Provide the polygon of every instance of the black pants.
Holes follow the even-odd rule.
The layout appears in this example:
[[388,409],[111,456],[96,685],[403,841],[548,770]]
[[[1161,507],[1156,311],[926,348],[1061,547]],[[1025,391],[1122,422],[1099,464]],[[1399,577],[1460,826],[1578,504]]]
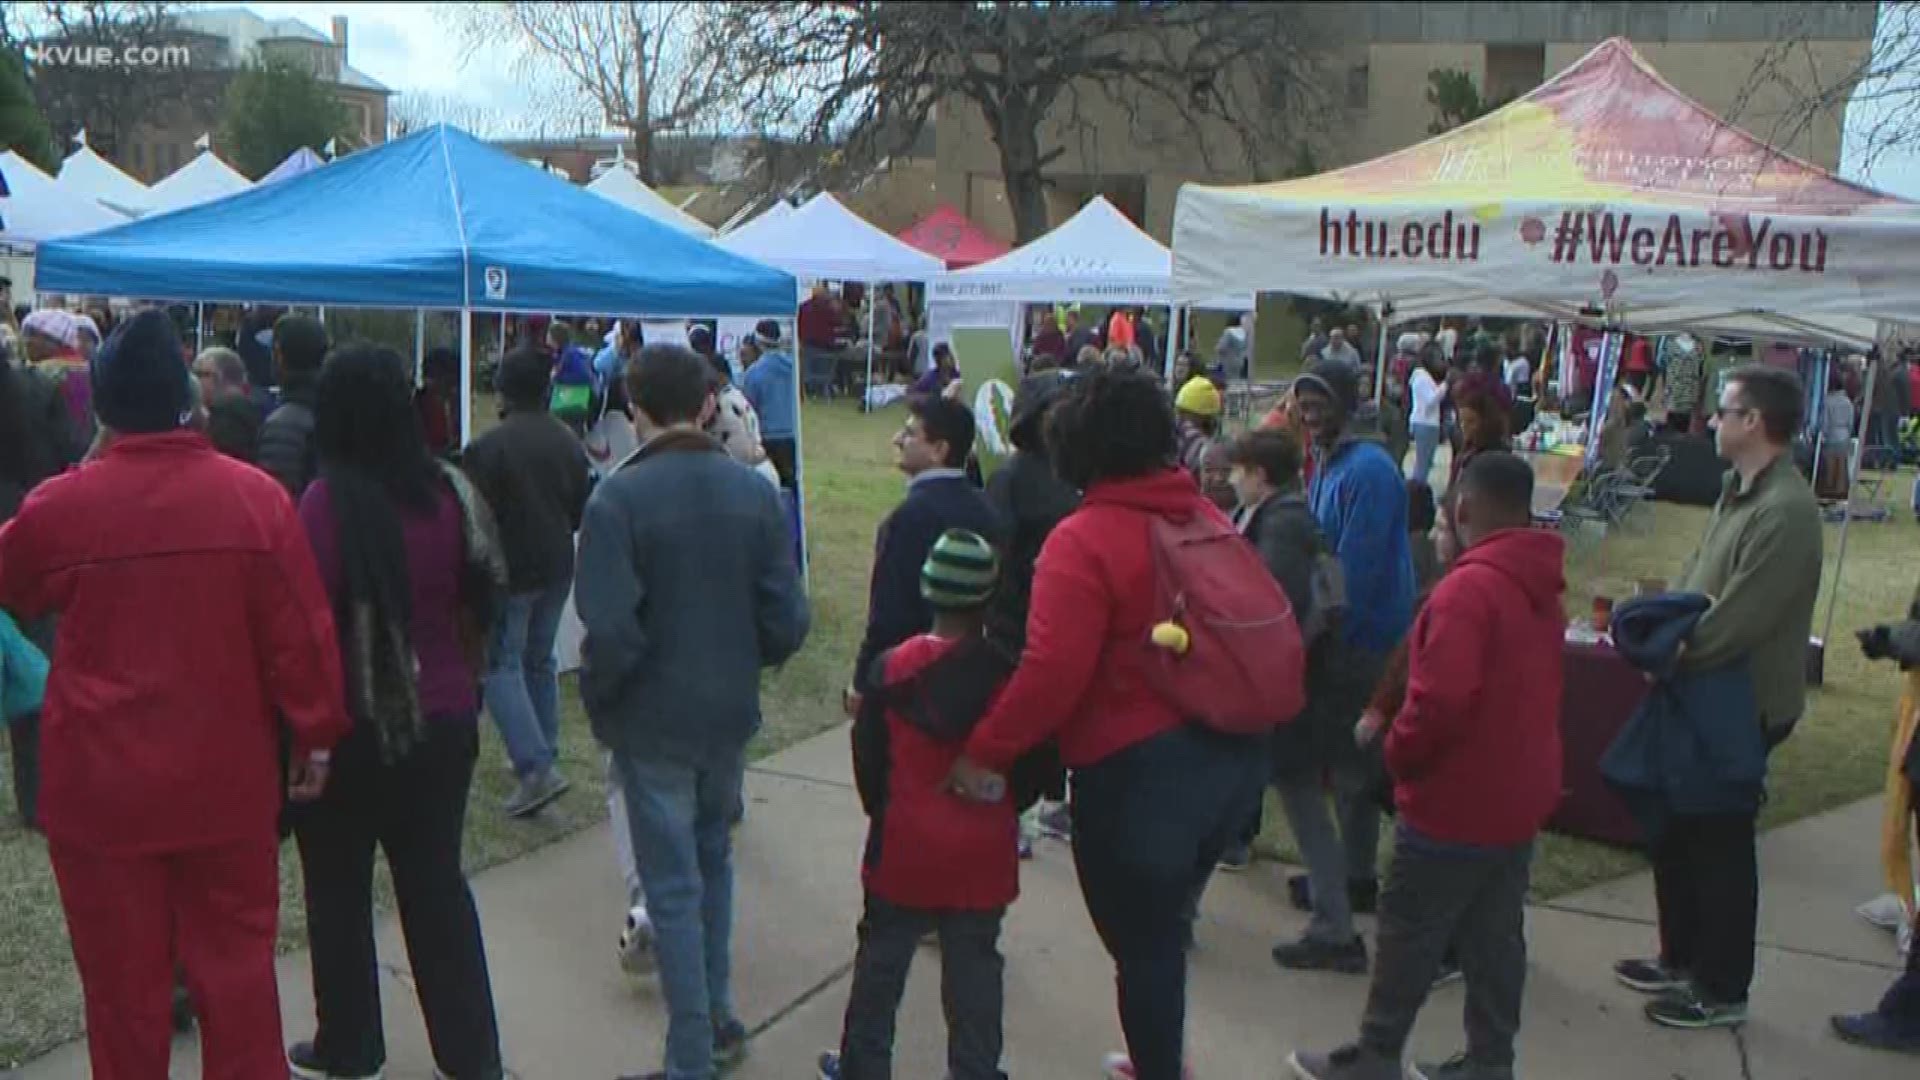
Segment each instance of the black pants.
[[1360,1032],[1363,1045],[1398,1060],[1446,956],[1456,950],[1467,983],[1465,1017],[1469,1062],[1493,1076],[1512,1072],[1525,978],[1524,902],[1530,878],[1532,843],[1510,848],[1485,848],[1439,843],[1402,825],[1398,831],[1387,881],[1379,902],[1376,961]]
[[891,1080],[896,1016],[919,941],[930,931],[938,934],[941,952],[942,1005],[948,1029],[948,1077],[952,1080],[1006,1080],[1001,1071],[1004,963],[997,945],[1005,909],[985,911],[937,911],[902,907],[868,894],[858,933],[859,939],[841,1049],[842,1080]]
[[359,727],[336,749],[333,772],[323,798],[299,815],[297,836],[303,863],[317,1017],[316,1050],[332,1071],[357,1074],[382,1068],[385,1056],[372,909],[373,860],[376,843],[387,855],[410,964],[436,1065],[452,1080],[499,1080],[502,1070],[494,1006],[477,913],[460,864],[464,817],[478,746],[476,718],[429,718],[427,740],[405,759],[390,765],[381,762],[371,733]]
[[1663,967],[1690,974],[1699,993],[1714,1002],[1728,1004],[1745,1003],[1753,974],[1758,900],[1756,814],[1672,816],[1652,852]]
[[796,460],[796,440],[789,438],[765,438],[762,446],[780,478],[782,487],[793,489],[797,483]]
[[38,830],[37,802],[39,785],[39,714],[35,713],[15,720],[8,728],[12,772],[16,806],[23,825],[29,829]]
[[1182,1074],[1185,1013],[1186,945],[1191,904],[1224,851],[1241,833],[1267,773],[1269,752],[1260,739],[1228,737],[1184,727],[1138,743],[1074,773],[1071,791],[1075,863],[1089,915],[1116,967],[1120,1020],[1138,1080],[1179,1080]]

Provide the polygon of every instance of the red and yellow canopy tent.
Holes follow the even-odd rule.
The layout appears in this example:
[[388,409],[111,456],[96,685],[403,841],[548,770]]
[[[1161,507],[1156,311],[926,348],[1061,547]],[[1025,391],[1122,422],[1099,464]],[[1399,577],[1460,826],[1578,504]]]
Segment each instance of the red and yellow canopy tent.
[[1537,89],[1476,121],[1384,157],[1312,177],[1239,187],[1186,185],[1179,194],[1174,227],[1173,287],[1176,300],[1197,300],[1233,288],[1323,297],[1394,309],[1394,320],[1444,313],[1570,319],[1599,307],[1615,322],[1650,331],[1683,327],[1763,337],[1871,342],[1878,321],[1913,319],[1920,307],[1920,205],[1838,178],[1729,124],[1666,82],[1624,39],[1607,40]]

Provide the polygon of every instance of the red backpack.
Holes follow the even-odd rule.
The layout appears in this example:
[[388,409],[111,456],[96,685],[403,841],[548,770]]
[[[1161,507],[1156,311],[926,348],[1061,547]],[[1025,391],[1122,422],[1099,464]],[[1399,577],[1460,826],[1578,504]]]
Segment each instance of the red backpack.
[[[1287,597],[1252,545],[1221,518],[1198,511],[1183,518],[1154,516],[1148,526],[1155,578],[1155,626],[1145,643],[1145,669],[1150,683],[1189,719],[1215,731],[1234,735],[1261,734],[1295,718],[1304,708],[1305,648]],[[1178,634],[1161,628],[1170,623],[1184,630],[1184,650]]]

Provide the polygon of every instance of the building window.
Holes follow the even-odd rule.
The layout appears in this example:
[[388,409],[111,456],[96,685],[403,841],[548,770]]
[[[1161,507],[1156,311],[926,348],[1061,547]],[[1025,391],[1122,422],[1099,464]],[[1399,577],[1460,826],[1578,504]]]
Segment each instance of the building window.
[[1484,99],[1490,103],[1504,103],[1531,91],[1544,81],[1545,53],[1542,43],[1522,43],[1518,44],[1489,44],[1485,46]]
[[1366,109],[1369,103],[1369,68],[1367,64],[1358,64],[1350,67],[1347,72],[1346,97],[1348,107],[1355,109]]

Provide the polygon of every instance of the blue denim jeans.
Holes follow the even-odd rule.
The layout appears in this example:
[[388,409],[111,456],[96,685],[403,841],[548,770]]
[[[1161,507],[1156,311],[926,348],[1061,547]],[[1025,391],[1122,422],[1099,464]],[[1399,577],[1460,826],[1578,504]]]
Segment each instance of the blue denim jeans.
[[570,578],[539,592],[515,594],[507,599],[492,631],[490,667],[483,684],[486,707],[497,726],[516,774],[525,779],[550,767],[557,757],[559,734],[558,694],[555,643],[571,584]]
[[669,1017],[665,1059],[665,1080],[708,1080],[713,1076],[712,1047],[715,1025],[734,1019],[729,975],[733,877],[730,848],[730,826],[741,798],[745,753],[725,768],[709,769],[615,752],[614,767],[624,795],[633,848],[656,936],[656,954]]

